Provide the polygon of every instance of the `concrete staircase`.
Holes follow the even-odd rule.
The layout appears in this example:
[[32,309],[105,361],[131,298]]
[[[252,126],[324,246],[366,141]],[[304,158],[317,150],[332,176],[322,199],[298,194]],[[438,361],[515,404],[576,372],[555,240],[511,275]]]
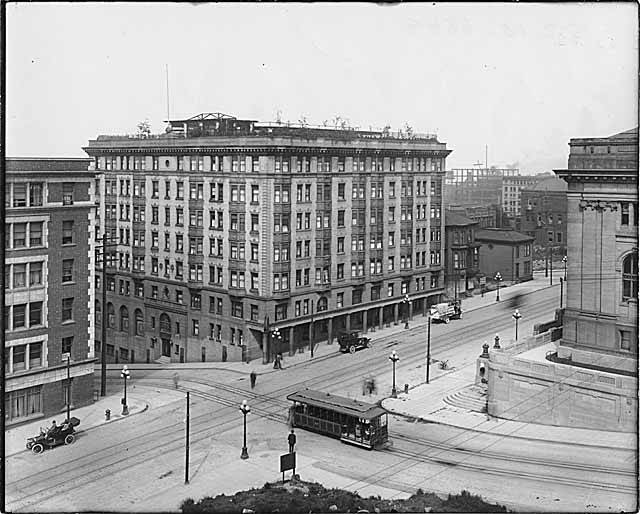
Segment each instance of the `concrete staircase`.
[[170,364],[171,360],[170,357],[165,356],[162,356],[154,361],[159,364]]
[[477,385],[471,385],[460,390],[444,398],[444,402],[449,405],[471,411],[483,413],[486,412],[487,393],[485,388]]

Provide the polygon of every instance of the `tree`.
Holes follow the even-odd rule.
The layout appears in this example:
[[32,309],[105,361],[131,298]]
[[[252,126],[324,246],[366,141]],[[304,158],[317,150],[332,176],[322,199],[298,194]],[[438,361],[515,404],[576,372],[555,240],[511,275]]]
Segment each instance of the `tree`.
[[389,137],[390,135],[390,131],[391,127],[388,123],[387,125],[385,125],[382,131],[384,137]]
[[151,127],[150,123],[147,118],[145,120],[138,123],[137,126],[138,132],[138,136],[143,138],[148,137],[151,135]]
[[282,122],[282,111],[278,109],[276,113],[276,123],[281,124]]

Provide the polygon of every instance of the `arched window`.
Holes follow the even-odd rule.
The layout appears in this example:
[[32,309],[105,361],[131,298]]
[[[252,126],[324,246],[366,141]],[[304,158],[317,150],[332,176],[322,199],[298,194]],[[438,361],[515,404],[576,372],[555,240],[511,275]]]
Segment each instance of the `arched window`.
[[107,305],[107,324],[109,328],[115,328],[115,310],[113,304],[109,302]]
[[162,313],[160,317],[160,330],[161,334],[164,334],[170,336],[171,334],[171,321],[169,317],[166,313]]
[[638,299],[638,254],[634,252],[628,255],[625,258],[623,262],[623,293],[622,291],[623,300]]
[[102,321],[102,316],[101,305],[100,303],[97,299],[95,302],[95,313],[96,327],[101,327]]
[[321,297],[318,301],[317,306],[317,312],[326,311],[328,307],[328,302],[326,298],[325,297]]
[[135,335],[140,336],[144,335],[144,318],[141,310],[140,309],[136,309],[135,314]]
[[129,316],[127,308],[123,305],[120,309],[120,331],[128,332],[129,330]]

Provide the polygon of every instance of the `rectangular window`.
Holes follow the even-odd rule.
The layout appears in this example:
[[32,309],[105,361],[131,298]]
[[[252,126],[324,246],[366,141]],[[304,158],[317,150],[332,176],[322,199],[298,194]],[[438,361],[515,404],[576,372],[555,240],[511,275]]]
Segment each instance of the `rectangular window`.
[[74,259],[66,259],[62,261],[62,283],[69,282],[73,282],[73,269]]
[[62,322],[69,321],[73,320],[73,298],[64,298],[62,301]]
[[[62,228],[62,244],[73,244],[73,232],[74,224],[73,220],[64,220]],[[14,241],[15,244],[15,238]]]
[[43,302],[31,302],[29,305],[29,326],[35,326],[42,325],[42,308]]
[[73,196],[74,190],[74,183],[63,183],[63,205],[72,205],[74,200]]
[[26,264],[13,264],[13,288],[21,288],[26,287]]
[[30,245],[31,247],[42,246],[43,239],[42,232],[43,222],[31,222],[29,225],[29,233]]
[[12,327],[14,330],[18,328],[24,328],[26,320],[25,321],[26,311],[26,304],[19,304],[17,305],[13,305],[13,325]]
[[27,185],[26,183],[13,183],[13,207],[26,207],[27,203],[26,195]]
[[626,226],[630,225],[629,224],[629,202],[621,202],[621,225]]
[[41,285],[43,282],[43,262],[31,262],[29,266],[29,274],[30,272],[29,281],[29,286],[37,285]]
[[22,248],[26,246],[26,229],[27,223],[13,223],[13,248]]

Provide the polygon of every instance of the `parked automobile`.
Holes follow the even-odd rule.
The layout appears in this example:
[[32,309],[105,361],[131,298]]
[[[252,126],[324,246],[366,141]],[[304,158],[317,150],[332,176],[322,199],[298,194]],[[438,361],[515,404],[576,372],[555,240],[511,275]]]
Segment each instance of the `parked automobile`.
[[338,342],[340,346],[340,351],[344,353],[348,352],[353,354],[357,350],[364,348],[370,347],[372,346],[370,338],[362,336],[361,337],[357,331],[353,331],[351,332],[342,334],[338,336]]
[[435,322],[436,321],[440,321],[448,324],[451,319],[460,319],[462,314],[461,306],[459,301],[457,302],[453,302],[441,303],[431,306],[430,312],[431,320]]
[[62,444],[68,445],[75,441],[75,428],[80,424],[80,420],[72,416],[69,420],[65,420],[62,424],[53,426],[46,430],[41,428],[39,435],[27,439],[26,448],[36,454],[42,453],[45,449],[49,449]]

